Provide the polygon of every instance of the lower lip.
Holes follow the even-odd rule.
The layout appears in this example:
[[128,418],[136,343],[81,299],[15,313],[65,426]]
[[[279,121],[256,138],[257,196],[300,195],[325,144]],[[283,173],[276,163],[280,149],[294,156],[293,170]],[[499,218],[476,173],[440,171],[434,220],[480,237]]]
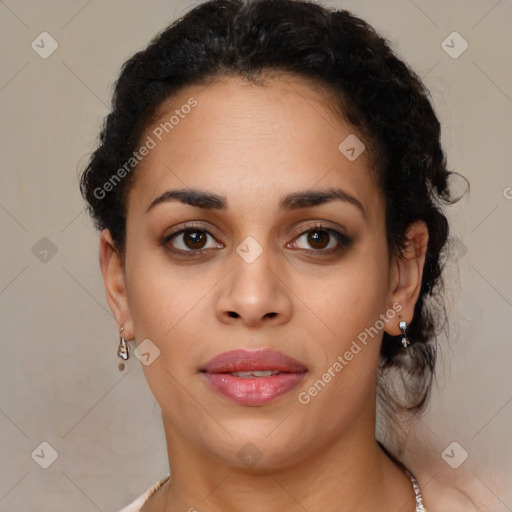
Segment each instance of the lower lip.
[[288,392],[297,386],[304,378],[307,372],[300,373],[283,373],[267,377],[259,377],[243,378],[225,373],[218,374],[212,373],[203,373],[204,376],[211,388],[216,392],[233,401],[242,405],[253,406],[264,405],[271,402],[280,396]]

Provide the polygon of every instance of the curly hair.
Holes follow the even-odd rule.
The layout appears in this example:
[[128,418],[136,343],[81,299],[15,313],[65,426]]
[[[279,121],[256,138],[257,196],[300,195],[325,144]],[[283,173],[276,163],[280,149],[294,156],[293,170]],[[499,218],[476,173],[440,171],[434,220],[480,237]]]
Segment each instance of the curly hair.
[[[400,254],[405,246],[407,228],[416,220],[422,219],[428,227],[429,236],[421,288],[408,334],[412,343],[405,358],[398,338],[384,332],[379,365],[378,395],[389,414],[408,411],[414,414],[423,411],[430,395],[436,359],[438,326],[444,313],[443,301],[439,299],[449,228],[441,206],[457,201],[451,195],[448,181],[450,175],[440,141],[440,125],[430,101],[430,94],[420,79],[392,50],[388,42],[367,23],[345,10],[335,10],[307,0],[209,0],[197,6],[157,35],[144,50],[133,55],[124,65],[115,86],[111,111],[106,118],[100,136],[100,143],[81,176],[80,188],[96,227],[101,230],[108,227],[121,257],[125,251],[126,200],[134,175],[133,171],[105,194],[102,188],[134,153],[145,130],[153,119],[162,103],[187,86],[201,84],[226,76],[240,76],[254,83],[275,71],[288,73],[310,80],[329,91],[333,105],[364,138],[370,149],[372,167],[385,200],[386,235],[390,253]],[[400,398],[388,383],[387,373],[391,368],[401,374],[406,393]]]

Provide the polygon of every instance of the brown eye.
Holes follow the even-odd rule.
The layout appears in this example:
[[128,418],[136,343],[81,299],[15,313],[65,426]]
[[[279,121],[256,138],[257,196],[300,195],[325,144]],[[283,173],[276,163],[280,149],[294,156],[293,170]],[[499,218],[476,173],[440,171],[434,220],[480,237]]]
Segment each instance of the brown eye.
[[309,231],[307,242],[316,249],[321,249],[325,248],[328,244],[330,236],[330,234],[326,231],[319,230]]
[[295,248],[318,252],[327,254],[342,250],[350,245],[352,241],[351,238],[333,229],[322,227],[324,226],[315,226],[315,227],[304,232],[294,240],[292,244]]
[[190,227],[181,230],[165,238],[162,243],[164,245],[170,245],[175,252],[192,253],[212,248],[221,248],[224,246],[216,242],[213,236],[207,230]]
[[196,249],[200,249],[204,247],[207,238],[204,232],[199,231],[195,230],[194,231],[188,230],[183,233],[183,240],[186,246],[192,250]]

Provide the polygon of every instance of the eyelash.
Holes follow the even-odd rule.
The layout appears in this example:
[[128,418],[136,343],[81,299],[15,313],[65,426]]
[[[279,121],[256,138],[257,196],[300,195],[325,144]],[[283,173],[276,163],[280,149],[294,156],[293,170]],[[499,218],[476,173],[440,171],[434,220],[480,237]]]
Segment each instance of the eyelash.
[[[308,233],[318,231],[327,232],[337,240],[339,244],[338,246],[327,250],[321,249],[300,249],[312,253],[321,253],[326,255],[330,255],[342,251],[352,243],[352,239],[346,235],[341,233],[334,229],[315,223],[314,225],[303,231],[296,236],[293,241],[297,240]],[[214,238],[212,234],[202,226],[193,224],[187,224],[181,229],[165,237],[161,240],[160,245],[165,246],[174,238],[189,231],[198,231],[206,234]],[[181,253],[181,255],[188,257],[196,256],[202,252],[208,251],[212,249],[201,249],[184,251],[180,249],[169,249],[176,253]]]

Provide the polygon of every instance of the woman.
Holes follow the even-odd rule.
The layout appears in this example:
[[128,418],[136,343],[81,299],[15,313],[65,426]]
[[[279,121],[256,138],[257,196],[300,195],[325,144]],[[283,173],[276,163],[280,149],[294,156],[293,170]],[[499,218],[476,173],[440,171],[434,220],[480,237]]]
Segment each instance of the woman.
[[[451,202],[445,156],[440,145],[440,127],[423,84],[368,24],[345,11],[329,10],[313,2],[286,0],[214,0],[201,4],[156,37],[145,51],[137,53],[124,65],[101,136],[101,141],[82,176],[81,189],[100,234],[100,262],[108,300],[120,332],[119,357],[130,358],[129,340],[134,340],[149,386],[161,408],[172,478],[167,475],[123,511],[229,511],[417,511],[472,510],[468,500],[456,492],[442,492],[415,478],[415,467],[406,468],[376,438],[377,404],[384,411],[390,435],[400,413],[420,414],[428,399],[435,362],[435,336],[439,315],[432,300],[438,291],[448,227],[441,205]],[[402,393],[394,393],[392,374],[402,378]]]

